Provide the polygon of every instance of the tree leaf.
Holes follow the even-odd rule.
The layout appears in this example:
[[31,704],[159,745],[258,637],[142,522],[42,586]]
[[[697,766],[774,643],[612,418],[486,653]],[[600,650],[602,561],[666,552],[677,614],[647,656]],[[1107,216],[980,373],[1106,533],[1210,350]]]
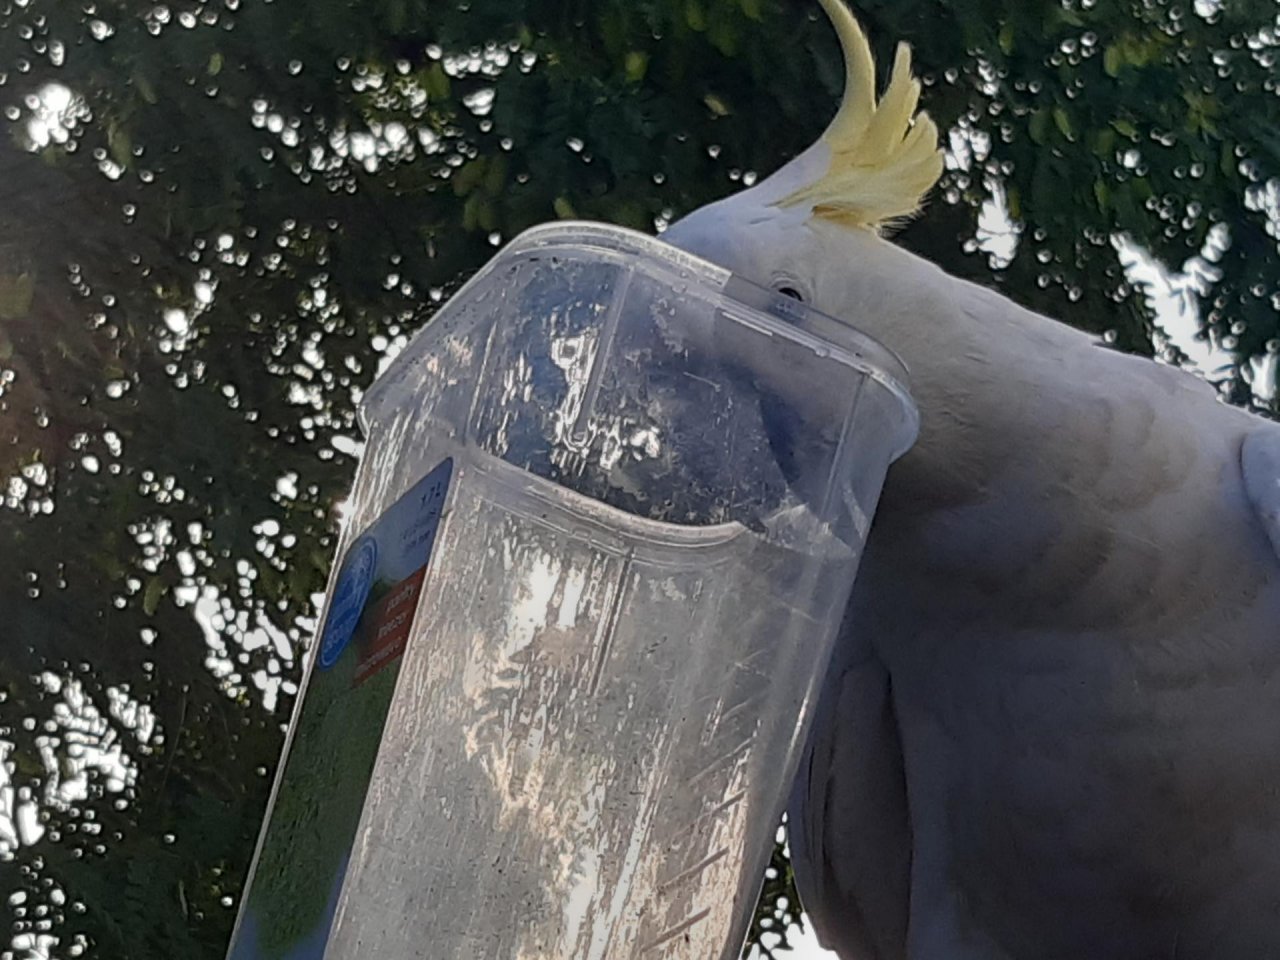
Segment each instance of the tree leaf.
[[150,105],[154,105],[158,103],[158,97],[152,84],[147,76],[140,72],[135,71],[132,77],[132,81],[135,88],[143,100]]
[[1070,118],[1065,109],[1060,106],[1053,108],[1053,117],[1055,125],[1064,138],[1070,141],[1075,141],[1074,132]]
[[1117,45],[1110,45],[1105,48],[1103,55],[1103,64],[1105,73],[1112,78],[1118,78],[1124,65],[1124,56]]
[[1095,132],[1093,140],[1093,152],[1101,159],[1108,160],[1114,155],[1117,138],[1116,131],[1110,127],[1103,127]]
[[165,583],[159,576],[153,576],[148,579],[145,586],[142,604],[143,612],[149,617],[153,617],[156,613],[160,602],[167,590]]
[[1219,168],[1225,177],[1231,178],[1237,175],[1238,171],[1238,163],[1235,153],[1233,144],[1227,141],[1223,141],[1220,148]]
[[729,108],[720,97],[714,94],[708,94],[704,97],[704,101],[713,116],[720,117],[728,116],[730,112]]
[[1021,219],[1022,214],[1021,197],[1021,191],[1015,186],[1009,184],[1006,188],[1006,204],[1010,216],[1014,221]]
[[507,183],[508,164],[506,155],[500,153],[494,155],[486,165],[483,183],[483,187],[487,195],[491,197],[499,197],[503,192]]
[[[24,272],[13,275],[0,274],[0,320],[14,320],[26,317],[30,312],[34,300],[35,278],[31,273]],[[13,350],[12,342],[6,339],[8,355],[0,356],[0,360],[7,360],[12,356]]]
[[642,82],[647,72],[649,63],[649,55],[641,51],[631,51],[626,56],[624,69],[627,80],[632,84]]
[[706,31],[708,25],[706,13],[700,0],[686,0],[685,7],[685,17],[686,23],[691,30],[698,32]]
[[1016,33],[1012,20],[1007,20],[1001,28],[998,35],[998,44],[1003,53],[1007,55],[1011,54],[1014,49]]
[[112,122],[107,125],[107,141],[112,160],[121,167],[128,168],[132,159],[132,142],[127,130]]
[[448,100],[451,90],[451,81],[440,63],[434,63],[424,74],[423,79],[425,88],[430,99],[438,101]]
[[738,47],[738,32],[733,21],[718,16],[710,22],[707,33],[713,46],[726,57],[736,56]]
[[1042,146],[1046,142],[1051,118],[1049,111],[1041,109],[1032,113],[1028,126],[1028,132],[1033,142]]
[[477,158],[457,168],[450,179],[454,194],[459,197],[466,197],[484,180],[487,157],[478,157]]
[[1132,140],[1138,139],[1138,131],[1135,125],[1126,119],[1121,118],[1112,120],[1110,125],[1120,134]]

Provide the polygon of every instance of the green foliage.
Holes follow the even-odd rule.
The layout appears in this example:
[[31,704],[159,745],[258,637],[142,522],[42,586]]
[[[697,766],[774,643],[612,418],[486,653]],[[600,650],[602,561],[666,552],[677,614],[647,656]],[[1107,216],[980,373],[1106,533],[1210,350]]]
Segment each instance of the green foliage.
[[757,949],[761,960],[781,960],[792,946],[790,935],[794,927],[804,927],[802,908],[796,896],[794,876],[785,845],[784,828],[779,830],[779,839],[774,848],[748,936],[748,943]]
[[[1028,305],[1094,332],[1110,332],[1121,348],[1181,359],[1140,290],[1136,292],[1113,251],[1113,237],[1126,235],[1175,272],[1206,252],[1218,277],[1202,301],[1202,333],[1219,351],[1224,392],[1232,399],[1274,413],[1277,407],[1252,395],[1249,360],[1275,350],[1277,260],[1274,187],[1268,185],[1280,158],[1263,122],[1276,82],[1274,5],[1258,2],[1226,4],[1210,14],[1195,13],[1191,4],[1167,2],[1130,5],[1059,2],[1012,5],[981,0],[950,2],[945,24],[921,25],[918,4],[894,5],[872,15],[882,37],[907,37],[940,82],[924,97],[935,116],[993,135],[985,163],[952,175],[949,186],[971,204],[980,199],[990,178],[1001,180],[1022,230],[1017,256],[993,278],[972,260],[966,269],[929,240],[924,245],[952,270],[991,282]],[[934,233],[928,219],[917,230]]]
[[[831,113],[843,78],[835,43],[815,4],[789,0],[485,0],[453,6],[417,0],[177,0],[15,1],[0,9],[0,333],[1,601],[8,633],[0,648],[0,753],[18,803],[38,808],[43,837],[0,841],[4,875],[27,899],[6,906],[14,935],[32,933],[44,907],[64,950],[78,939],[94,958],[219,957],[227,938],[332,552],[336,517],[356,453],[355,402],[384,359],[491,253],[494,243],[542,220],[577,215],[649,229],[772,170],[814,139]],[[930,113],[969,144],[929,208],[899,239],[947,268],[1137,351],[1180,356],[1118,258],[1111,237],[1124,234],[1174,269],[1207,248],[1218,274],[1200,300],[1229,398],[1266,407],[1247,376],[1277,338],[1275,47],[1274,3],[1242,0],[1202,17],[1189,4],[866,0],[858,5],[883,63],[899,39],[913,43]],[[978,212],[998,181],[1021,234],[1010,261],[982,252]],[[778,864],[759,915],[795,916],[785,868]]]
[[354,646],[328,671],[312,674],[305,706],[300,712],[288,762],[288,773],[278,790],[269,840],[264,845],[250,902],[259,919],[261,957],[282,958],[318,926],[325,917],[334,882],[340,878],[362,810],[385,718],[394,690],[397,670],[381,670],[356,690],[352,689],[358,659]]

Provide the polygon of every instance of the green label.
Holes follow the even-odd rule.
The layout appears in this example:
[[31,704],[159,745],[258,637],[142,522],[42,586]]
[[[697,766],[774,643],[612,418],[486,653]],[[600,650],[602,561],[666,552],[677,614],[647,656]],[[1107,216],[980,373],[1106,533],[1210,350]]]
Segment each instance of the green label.
[[350,546],[343,559],[316,652],[316,661],[308,682],[229,955],[229,960],[322,960],[398,674],[401,657],[411,631],[452,472],[452,460],[441,464],[391,507]]

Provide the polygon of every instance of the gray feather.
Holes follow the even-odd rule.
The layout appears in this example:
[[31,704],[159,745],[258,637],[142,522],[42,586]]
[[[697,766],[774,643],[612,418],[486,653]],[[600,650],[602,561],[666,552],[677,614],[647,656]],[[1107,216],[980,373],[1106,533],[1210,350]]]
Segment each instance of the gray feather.
[[1099,348],[1095,341],[861,231],[792,218],[746,192],[696,212],[671,228],[670,239],[763,284],[782,278],[822,310],[880,339],[907,363],[922,421],[918,443],[889,471],[791,811],[797,883],[818,934],[847,960],[1270,960],[1280,950],[1280,426],[1220,403],[1208,385],[1178,370]]
[[[831,672],[811,743],[794,790],[790,811],[790,849],[802,903],[807,905],[823,946],[859,960],[886,960],[903,955],[907,925],[911,849],[901,748],[893,711],[889,674],[875,657]],[[857,832],[846,829],[851,817],[862,826]]]
[[1265,432],[1261,430],[1247,435],[1242,447],[1242,469],[1247,493],[1261,523],[1277,554],[1280,558],[1280,431],[1270,430]]

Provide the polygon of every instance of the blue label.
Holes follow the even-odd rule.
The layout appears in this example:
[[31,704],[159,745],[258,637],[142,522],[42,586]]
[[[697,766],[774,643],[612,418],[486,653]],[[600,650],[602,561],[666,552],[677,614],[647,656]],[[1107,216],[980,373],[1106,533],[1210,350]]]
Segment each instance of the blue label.
[[316,657],[293,728],[290,744],[230,950],[229,960],[323,960],[404,652],[411,639],[418,602],[426,588],[426,576],[452,479],[452,461],[446,459],[371,523],[351,545],[340,564]]
[[332,667],[351,641],[364,609],[373,582],[378,560],[378,546],[375,538],[367,536],[357,541],[352,547],[344,564],[335,589],[330,611],[320,645],[319,667],[326,670]]

